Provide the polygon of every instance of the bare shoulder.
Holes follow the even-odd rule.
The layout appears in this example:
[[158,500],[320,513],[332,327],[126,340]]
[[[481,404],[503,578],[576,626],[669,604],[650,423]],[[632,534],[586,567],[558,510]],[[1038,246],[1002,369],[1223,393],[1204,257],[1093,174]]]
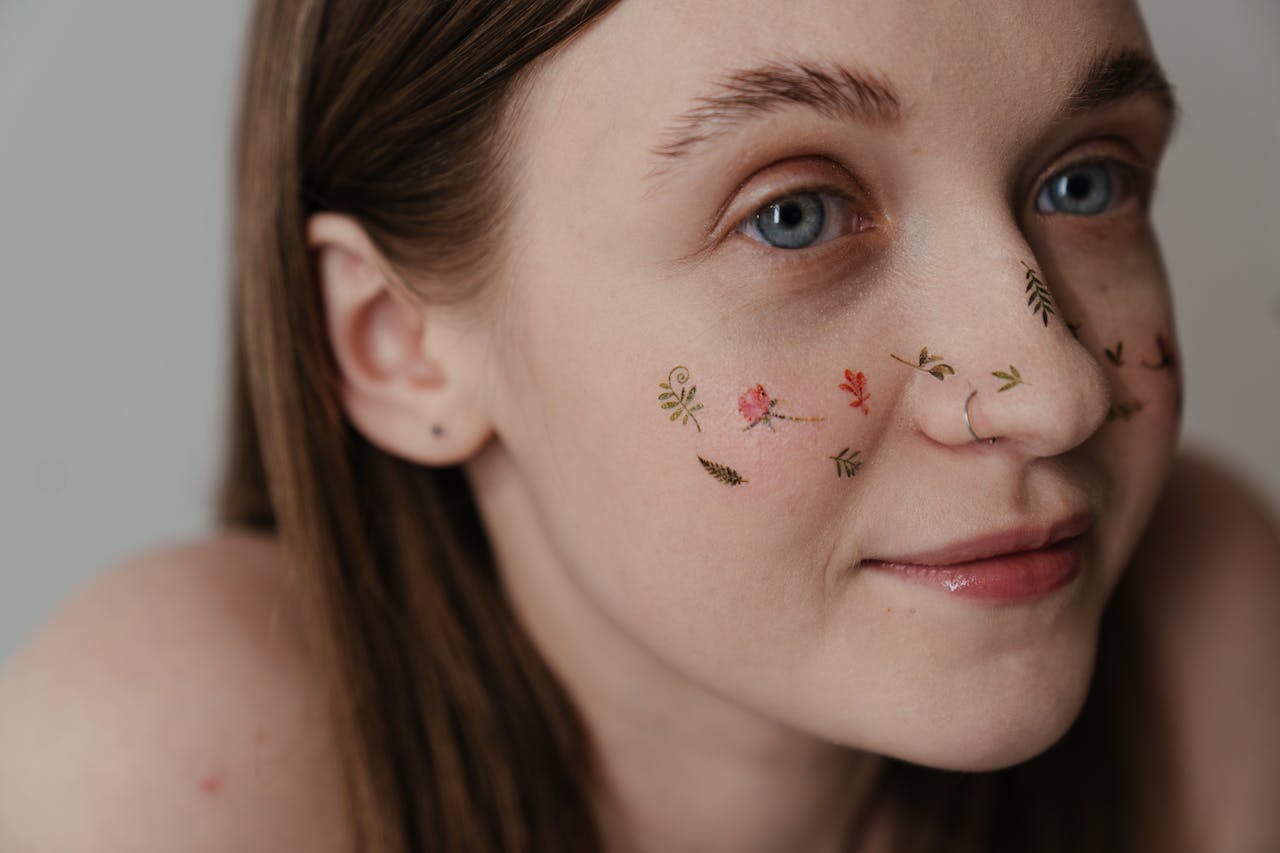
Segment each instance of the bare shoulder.
[[1273,511],[1257,493],[1223,468],[1202,458],[1180,458],[1133,565],[1155,657],[1156,681],[1168,716],[1182,809],[1194,828],[1194,849],[1212,853],[1280,849],[1280,813],[1273,807],[1280,792],[1280,579],[1280,532]]
[[0,673],[0,849],[31,851],[216,851],[341,850],[345,819],[339,773],[320,685],[308,661],[297,606],[282,554],[271,537],[228,531],[203,540],[164,547],[113,566],[78,590]]

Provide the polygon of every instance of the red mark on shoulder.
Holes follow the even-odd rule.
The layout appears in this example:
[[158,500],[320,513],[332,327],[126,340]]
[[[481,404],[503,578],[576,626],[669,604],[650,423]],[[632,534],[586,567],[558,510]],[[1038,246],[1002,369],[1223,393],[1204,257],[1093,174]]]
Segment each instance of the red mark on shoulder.
[[870,397],[866,389],[866,378],[863,372],[855,373],[847,368],[844,372],[846,382],[840,384],[839,388],[854,395],[854,400],[849,405],[856,409],[861,409],[866,416],[870,413],[866,403]]
[[202,793],[209,797],[215,797],[220,794],[224,786],[224,778],[222,772],[214,770],[207,773],[200,779],[199,786]]

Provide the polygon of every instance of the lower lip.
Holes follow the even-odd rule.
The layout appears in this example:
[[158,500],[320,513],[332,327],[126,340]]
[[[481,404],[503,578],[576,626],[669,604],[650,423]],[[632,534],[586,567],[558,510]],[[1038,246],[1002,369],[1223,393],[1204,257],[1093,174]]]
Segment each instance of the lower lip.
[[1079,573],[1080,564],[1077,539],[1070,539],[1042,549],[1020,552],[969,562],[944,566],[917,565],[871,560],[863,562],[863,567],[892,574],[910,582],[939,589],[954,596],[990,603],[1020,603],[1043,597],[1069,584]]

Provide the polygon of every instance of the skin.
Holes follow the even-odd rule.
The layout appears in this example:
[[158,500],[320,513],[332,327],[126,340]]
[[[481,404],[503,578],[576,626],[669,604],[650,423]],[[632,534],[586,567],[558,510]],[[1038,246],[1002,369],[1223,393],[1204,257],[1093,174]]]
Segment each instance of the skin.
[[[598,743],[606,777],[597,802],[611,851],[833,851],[873,785],[881,754],[948,768],[1000,768],[1038,754],[1066,731],[1086,695],[1101,614],[1126,565],[1148,582],[1185,779],[1245,779],[1227,802],[1201,781],[1178,789],[1201,850],[1266,849],[1267,792],[1279,786],[1276,740],[1255,737],[1280,708],[1280,691],[1255,689],[1280,648],[1280,543],[1251,498],[1222,483],[1213,506],[1252,508],[1205,513],[1200,469],[1163,492],[1177,432],[1178,375],[1139,366],[1173,325],[1166,281],[1139,191],[1098,217],[1036,216],[1034,200],[1045,179],[1083,156],[1114,158],[1154,170],[1170,132],[1166,116],[1147,98],[1066,120],[1057,111],[1081,66],[1101,50],[1150,47],[1136,11],[1125,3],[900,3],[624,2],[544,64],[519,115],[509,263],[483,299],[457,306],[423,305],[406,296],[414,276],[388,266],[354,220],[323,213],[310,222],[347,415],[374,443],[423,464],[465,464],[516,612],[575,700]],[[103,609],[89,596],[36,641],[0,686],[0,743],[2,754],[27,756],[50,706],[77,710],[47,734],[80,731],[89,745],[33,783],[0,774],[0,840],[22,849],[83,849],[28,843],[65,830],[54,808],[73,773],[138,765],[89,736],[105,729],[92,710],[112,708],[132,726],[210,748],[227,718],[155,685],[111,701],[37,689],[101,648]],[[335,814],[334,770],[282,760],[283,782],[244,795],[251,760],[217,762],[155,755],[78,823],[98,845],[171,850],[184,825],[149,817],[202,803],[241,849],[281,849],[255,825],[289,815]],[[653,181],[651,148],[669,122],[723,69],[775,57],[838,58],[893,81],[908,115],[898,127],[856,125],[789,109],[717,141],[706,155]],[[1050,597],[1015,605],[976,604],[858,567],[861,560],[914,553],[1011,527],[1040,526],[1078,509],[1092,514],[1079,578]],[[770,249],[733,228],[770,199],[818,182],[847,194],[865,228],[801,253]],[[210,670],[253,673],[261,709],[284,708],[281,680],[254,644],[209,641],[246,635],[243,618],[209,618],[201,636],[168,638],[165,647],[199,649]],[[657,397],[673,366],[689,366],[702,428],[669,420]],[[278,638],[293,637],[296,604],[255,570],[236,574],[237,601],[280,600]],[[738,398],[759,383],[780,400],[778,412],[826,420],[745,427]],[[307,755],[325,755],[324,727],[236,705],[245,723],[307,733]],[[1046,325],[1026,305],[1024,261],[1042,273],[1060,313]],[[925,345],[957,371],[940,381],[907,365]],[[850,407],[844,370],[866,374],[869,414]],[[750,482],[732,487],[707,475],[698,456],[740,469]],[[849,446],[861,453],[856,478],[836,478],[831,456]],[[165,612],[133,569],[122,574],[128,597]],[[1230,707],[1253,715],[1232,740],[1216,721]],[[269,543],[241,544],[258,564],[285,564]],[[137,641],[109,647],[116,671],[144,650]],[[1106,420],[1113,403],[1142,400],[1131,420]],[[964,402],[976,388],[969,410],[976,431],[997,444],[975,444],[963,421]],[[1115,367],[1103,352],[1124,339],[1128,365]],[[1215,607],[1201,609],[1196,591],[1215,578]],[[704,229],[724,204],[725,216],[705,251]],[[1012,364],[1027,383],[998,392]],[[893,849],[883,824],[866,849]],[[1194,550],[1178,537],[1202,516]],[[217,798],[204,783],[213,769],[223,775]],[[241,692],[217,688],[223,704]]]

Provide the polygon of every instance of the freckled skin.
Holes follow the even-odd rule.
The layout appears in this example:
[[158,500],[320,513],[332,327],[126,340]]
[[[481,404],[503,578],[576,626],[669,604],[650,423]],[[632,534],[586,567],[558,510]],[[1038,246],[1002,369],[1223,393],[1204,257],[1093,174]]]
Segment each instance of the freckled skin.
[[[1037,216],[1033,206],[1041,177],[1084,157],[1131,157],[1156,167],[1169,130],[1151,103],[1065,121],[1057,110],[1082,65],[1098,47],[1150,49],[1135,10],[1123,3],[933,3],[926,15],[913,3],[623,3],[554,59],[528,100],[517,158],[523,169],[514,218],[520,252],[494,332],[483,392],[492,407],[497,441],[468,468],[516,609],[588,711],[625,682],[625,702],[663,717],[711,701],[720,716],[942,767],[985,769],[1022,761],[1056,741],[1077,714],[1091,676],[1098,623],[1163,483],[1178,431],[1176,372],[1145,370],[1158,333],[1174,341],[1172,310],[1157,243],[1139,203],[1126,201],[1104,217]],[[909,105],[907,122],[889,131],[783,111],[652,189],[646,181],[651,139],[717,71],[773,55],[841,58],[891,79]],[[860,560],[923,551],[1012,527],[1044,525],[1081,508],[1095,514],[1078,582],[1038,603],[981,607],[856,568]],[[875,226],[795,260],[726,225],[711,251],[687,260],[717,209],[740,221],[771,198],[830,176],[831,162],[852,177],[842,185]],[[698,424],[673,423],[654,389],[678,363],[697,384]],[[777,411],[825,420],[744,428],[741,395],[757,386],[781,397]],[[871,412],[853,412],[839,380],[852,365],[876,391]],[[843,447],[861,451],[856,478],[837,477],[832,460]],[[1053,295],[1035,312],[1027,305],[1027,265]],[[1030,381],[1005,394],[991,372],[1013,364]],[[748,481],[728,488],[700,460],[730,467]],[[1129,421],[1106,421],[1113,402],[1144,401]],[[1126,339],[1132,364],[1116,369],[1103,352]],[[996,445],[975,444],[964,422],[964,403],[972,390],[972,427]],[[924,343],[946,362],[914,363]]]

